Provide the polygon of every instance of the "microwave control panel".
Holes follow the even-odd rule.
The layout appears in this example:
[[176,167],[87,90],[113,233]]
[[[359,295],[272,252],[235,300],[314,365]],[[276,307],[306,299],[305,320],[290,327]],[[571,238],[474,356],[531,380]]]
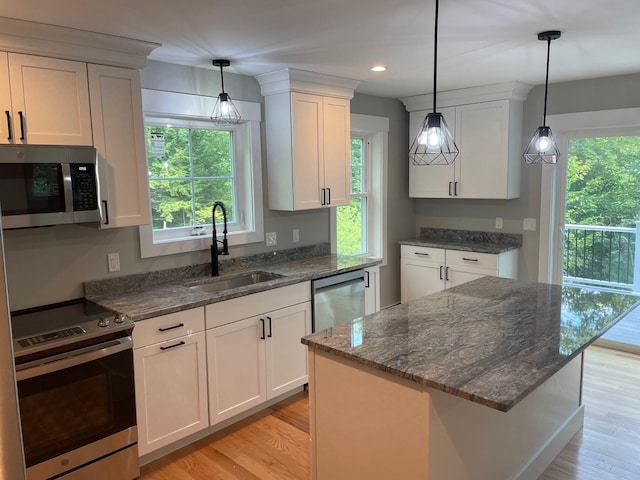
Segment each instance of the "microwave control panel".
[[97,182],[94,164],[72,163],[70,165],[73,194],[73,211],[79,211],[96,210],[98,206]]

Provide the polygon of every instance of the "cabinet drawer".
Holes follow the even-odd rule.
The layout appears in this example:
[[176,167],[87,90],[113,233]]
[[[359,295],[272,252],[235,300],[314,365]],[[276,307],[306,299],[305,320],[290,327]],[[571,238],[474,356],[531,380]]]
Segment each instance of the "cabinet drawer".
[[409,245],[401,245],[401,258],[415,260],[420,260],[441,263],[445,263],[445,251],[444,249],[429,247],[424,247]]
[[137,322],[133,331],[134,348],[137,348],[172,339],[187,335],[204,330],[204,307],[200,307],[148,319]]
[[498,272],[498,255],[494,254],[481,253],[453,250],[447,250],[446,257],[447,265],[453,267],[463,270],[470,268],[487,270],[491,274],[496,275]]
[[208,329],[231,323],[236,321],[255,316],[311,300],[311,286],[309,281],[260,292],[205,306],[206,316],[206,328]]

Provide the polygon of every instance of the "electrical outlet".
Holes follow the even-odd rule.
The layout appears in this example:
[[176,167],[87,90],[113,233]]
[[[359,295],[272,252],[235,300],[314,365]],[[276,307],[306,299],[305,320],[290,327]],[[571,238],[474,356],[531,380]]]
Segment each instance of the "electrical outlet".
[[299,234],[299,229],[293,229],[293,240],[292,238],[293,243],[297,243],[300,241]]
[[530,231],[534,231],[537,229],[536,220],[535,218],[525,218],[523,222],[523,230]]
[[108,255],[108,271],[111,272],[116,272],[120,271],[120,263],[119,254],[117,253],[111,253],[109,254]]
[[495,228],[498,229],[502,229],[503,227],[503,218],[501,217],[496,217],[495,222]]
[[267,232],[266,235],[266,246],[273,246],[277,245],[277,233],[275,232]]

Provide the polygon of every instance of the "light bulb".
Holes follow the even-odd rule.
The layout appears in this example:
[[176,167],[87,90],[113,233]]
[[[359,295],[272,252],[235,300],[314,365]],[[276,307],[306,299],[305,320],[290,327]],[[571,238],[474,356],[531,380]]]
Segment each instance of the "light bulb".
[[537,150],[540,152],[544,152],[548,150],[550,147],[552,143],[549,137],[545,136],[540,136],[537,140],[535,145]]
[[427,128],[426,137],[426,144],[428,148],[433,149],[438,149],[442,147],[443,141],[443,136],[442,129],[438,127]]
[[225,101],[222,101],[220,105],[221,111],[221,112],[224,116],[228,115],[231,109],[230,110],[229,102]]

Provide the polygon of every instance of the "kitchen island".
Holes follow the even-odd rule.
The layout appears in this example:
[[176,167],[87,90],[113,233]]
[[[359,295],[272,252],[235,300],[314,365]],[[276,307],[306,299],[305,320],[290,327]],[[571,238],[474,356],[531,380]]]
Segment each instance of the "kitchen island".
[[366,478],[370,480],[393,478],[435,480],[536,479],[583,424],[583,407],[581,400],[582,352],[638,301],[632,296],[491,277],[486,277],[367,316],[353,323],[325,330],[303,338],[309,348],[312,478],[316,480]]

